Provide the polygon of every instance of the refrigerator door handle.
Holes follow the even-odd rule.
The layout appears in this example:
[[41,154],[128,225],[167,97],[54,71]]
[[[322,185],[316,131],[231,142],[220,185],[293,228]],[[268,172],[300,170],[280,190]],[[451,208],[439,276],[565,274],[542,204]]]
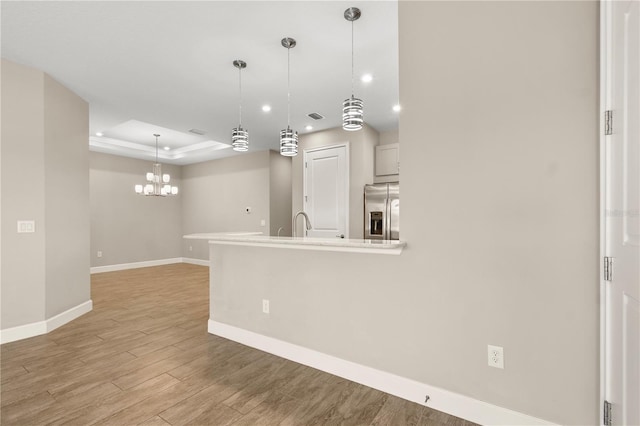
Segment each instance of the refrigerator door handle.
[[389,240],[390,238],[390,202],[389,198],[386,198],[385,201],[384,224],[383,237],[384,240]]

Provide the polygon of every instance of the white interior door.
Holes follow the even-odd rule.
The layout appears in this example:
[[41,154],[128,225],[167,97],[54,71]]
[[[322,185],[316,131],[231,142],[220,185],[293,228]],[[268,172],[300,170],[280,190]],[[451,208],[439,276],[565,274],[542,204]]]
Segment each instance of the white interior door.
[[612,258],[612,275],[605,288],[605,399],[611,403],[611,420],[614,425],[640,425],[640,183],[640,3],[636,0],[610,1],[611,22],[610,38],[610,104],[608,108],[613,113],[612,132],[605,142],[605,190],[606,194],[605,231],[605,254]]
[[347,238],[348,232],[348,204],[349,200],[348,173],[348,153],[346,144],[331,147],[309,150],[304,152],[305,171],[304,178],[304,209],[309,217],[313,228],[305,234],[310,237],[335,238]]

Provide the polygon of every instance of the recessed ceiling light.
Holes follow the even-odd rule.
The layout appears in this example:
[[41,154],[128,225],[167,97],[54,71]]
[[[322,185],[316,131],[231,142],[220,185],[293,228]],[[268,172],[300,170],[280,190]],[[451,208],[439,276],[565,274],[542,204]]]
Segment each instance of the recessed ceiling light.
[[262,111],[267,112],[271,111],[271,106],[269,105],[263,105],[262,107]]
[[171,149],[170,148],[169,146],[165,146],[164,149],[165,150],[167,151]]
[[98,132],[97,131],[96,136],[101,137],[103,136],[103,133],[102,132]]
[[401,110],[401,106],[398,104],[397,104],[393,106],[393,111],[398,112]]
[[309,131],[313,129],[314,128],[310,125],[308,125],[304,128],[308,131]]
[[373,76],[370,74],[365,74],[361,76],[361,81],[365,83],[371,82],[373,80]]

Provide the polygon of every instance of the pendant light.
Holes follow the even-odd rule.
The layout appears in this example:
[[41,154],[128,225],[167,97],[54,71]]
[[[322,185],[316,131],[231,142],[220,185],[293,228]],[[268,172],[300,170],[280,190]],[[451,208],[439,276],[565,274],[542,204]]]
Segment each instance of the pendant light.
[[178,187],[169,185],[171,175],[162,173],[162,167],[158,160],[158,150],[159,152],[158,142],[159,134],[154,134],[156,141],[156,160],[153,166],[153,172],[146,173],[146,177],[147,183],[144,185],[135,185],[134,189],[137,194],[149,196],[169,196],[178,194]]
[[355,7],[350,7],[344,11],[344,18],[351,23],[351,90],[352,93],[350,98],[346,99],[343,103],[343,129],[347,131],[356,131],[362,129],[363,123],[363,100],[354,97],[354,41],[353,22],[361,17],[361,10]]
[[290,49],[296,46],[296,40],[292,38],[283,38],[281,41],[282,46],[287,49],[287,124],[287,128],[280,131],[280,153],[284,156],[296,156],[298,151],[298,133],[294,131],[290,128]]
[[238,127],[233,129],[232,134],[232,146],[234,151],[247,152],[249,143],[248,140],[248,131],[242,128],[241,122],[242,120],[242,94],[241,73],[242,69],[246,68],[247,64],[241,60],[234,60],[233,63],[234,67],[238,68],[239,74],[239,123]]

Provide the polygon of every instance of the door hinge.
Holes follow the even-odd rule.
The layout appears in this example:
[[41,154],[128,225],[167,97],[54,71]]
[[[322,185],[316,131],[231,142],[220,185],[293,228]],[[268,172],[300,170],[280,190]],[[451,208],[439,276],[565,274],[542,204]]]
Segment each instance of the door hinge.
[[605,126],[604,124],[605,130],[605,135],[612,135],[613,133],[613,114],[612,110],[609,110],[605,111]]
[[603,424],[606,426],[611,426],[612,424],[612,420],[611,413],[612,407],[611,403],[605,400],[604,403],[604,407],[603,411],[604,413]]
[[305,162],[305,168],[308,168],[308,164],[309,163]]
[[611,257],[605,256],[604,259],[604,280],[606,281],[610,281],[612,280],[613,258]]

